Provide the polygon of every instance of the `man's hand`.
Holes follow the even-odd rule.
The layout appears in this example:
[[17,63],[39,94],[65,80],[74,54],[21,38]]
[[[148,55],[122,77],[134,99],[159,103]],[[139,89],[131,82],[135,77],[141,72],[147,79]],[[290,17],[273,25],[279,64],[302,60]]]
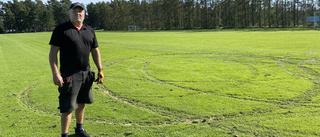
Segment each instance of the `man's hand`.
[[63,78],[59,75],[55,75],[54,77],[53,75],[53,80],[54,84],[60,87],[62,87],[64,83],[63,80]]
[[63,78],[62,78],[60,74],[59,76],[58,67],[57,63],[58,63],[57,59],[58,61],[57,56],[58,52],[60,49],[60,47],[53,45],[51,45],[51,47],[49,55],[49,60],[52,72],[53,78],[53,80],[54,84],[60,87],[64,86],[63,85]]
[[103,82],[104,77],[103,70],[99,70],[98,75],[97,81],[96,79],[97,84],[102,84]]

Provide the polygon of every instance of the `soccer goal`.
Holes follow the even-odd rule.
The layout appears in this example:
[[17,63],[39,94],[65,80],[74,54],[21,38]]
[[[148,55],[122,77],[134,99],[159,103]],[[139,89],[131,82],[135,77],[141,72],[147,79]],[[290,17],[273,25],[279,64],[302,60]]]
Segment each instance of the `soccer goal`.
[[318,12],[314,12],[313,20],[314,26],[315,31],[318,27],[319,29],[319,23],[320,11],[316,11]]
[[320,27],[319,24],[320,26],[319,22],[320,14],[319,10],[318,12],[314,12],[314,16],[311,16],[307,17],[307,18],[306,22],[311,25],[307,25],[309,26],[313,25],[311,24],[312,22],[315,30]]
[[135,25],[128,25],[128,31],[139,31],[139,27]]

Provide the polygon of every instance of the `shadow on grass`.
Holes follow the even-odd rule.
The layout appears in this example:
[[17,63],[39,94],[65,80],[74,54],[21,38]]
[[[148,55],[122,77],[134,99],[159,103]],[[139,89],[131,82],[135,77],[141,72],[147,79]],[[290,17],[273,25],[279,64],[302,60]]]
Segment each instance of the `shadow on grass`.
[[67,136],[70,137],[80,137],[75,134],[71,134]]

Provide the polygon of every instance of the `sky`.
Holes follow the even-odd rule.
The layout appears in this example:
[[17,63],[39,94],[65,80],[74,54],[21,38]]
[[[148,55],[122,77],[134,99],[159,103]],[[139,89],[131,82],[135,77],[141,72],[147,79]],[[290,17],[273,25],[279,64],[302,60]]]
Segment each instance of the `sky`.
[[[106,2],[110,2],[110,0],[71,0],[71,2],[79,2],[84,4],[85,5],[86,5],[92,2],[92,3],[96,3],[104,1]],[[14,1],[12,0],[0,0],[1,1],[5,2],[10,1]],[[42,3],[47,3],[48,0],[41,0],[44,2]],[[34,1],[36,0],[31,0]],[[59,1],[61,0],[56,0]],[[22,1],[20,0],[18,0],[20,1]],[[22,0],[23,1],[25,0]]]

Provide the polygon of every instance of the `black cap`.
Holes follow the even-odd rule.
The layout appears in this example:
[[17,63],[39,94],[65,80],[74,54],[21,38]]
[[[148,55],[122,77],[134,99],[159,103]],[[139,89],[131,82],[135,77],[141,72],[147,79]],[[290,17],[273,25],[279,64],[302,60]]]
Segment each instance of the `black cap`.
[[69,6],[69,10],[70,10],[78,6],[82,8],[84,10],[85,10],[84,5],[82,3],[76,2],[77,3],[72,3],[70,7]]

